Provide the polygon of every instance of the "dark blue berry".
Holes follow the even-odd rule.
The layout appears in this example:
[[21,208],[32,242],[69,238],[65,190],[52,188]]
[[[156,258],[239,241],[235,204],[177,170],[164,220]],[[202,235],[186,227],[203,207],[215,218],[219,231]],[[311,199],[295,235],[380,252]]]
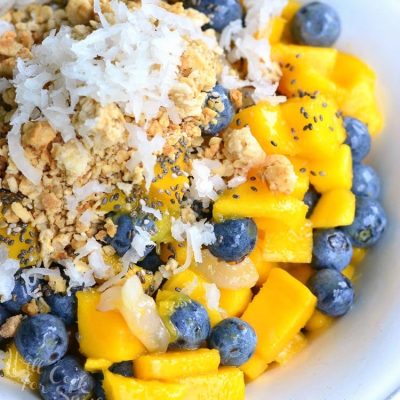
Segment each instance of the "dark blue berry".
[[106,400],[106,397],[105,392],[103,387],[104,375],[101,373],[96,373],[91,375],[94,381],[93,396],[92,400]]
[[184,6],[187,8],[193,8],[205,14],[210,18],[210,23],[205,26],[205,28],[210,28],[214,29],[218,32],[221,32],[231,22],[243,18],[243,11],[240,2],[237,0],[184,0]]
[[23,357],[29,364],[42,367],[53,364],[60,360],[66,353],[68,346],[68,335],[63,321],[57,317],[49,314],[40,314],[30,317],[22,321],[17,330],[15,338],[15,344],[18,350]]
[[345,117],[344,120],[344,125],[347,135],[347,140],[344,142],[350,146],[352,153],[353,162],[360,162],[367,156],[370,151],[371,147],[371,138],[370,134],[366,125],[359,120],[351,117]]
[[334,269],[323,269],[319,271],[310,279],[308,284],[310,289],[317,298],[317,308],[324,313],[330,316],[336,317],[344,315],[348,312],[354,301],[354,290],[350,281],[338,271]]
[[368,165],[356,163],[353,166],[353,184],[352,189],[353,193],[357,196],[368,197],[375,199],[379,198],[381,187],[380,179],[374,168]]
[[93,378],[90,374],[83,370],[81,366],[75,358],[71,356],[67,356],[53,365],[43,368],[41,372],[39,387],[40,394],[44,400],[59,400],[64,399],[85,400],[89,399],[93,391],[95,383]]
[[134,227],[132,219],[129,215],[125,214],[120,214],[112,218],[114,222],[117,226],[117,232],[113,238],[107,237],[106,241],[113,247],[118,255],[122,256],[130,249],[133,236],[134,232]]
[[206,105],[217,113],[215,117],[207,126],[203,126],[202,131],[204,135],[215,136],[228,127],[230,124],[234,115],[234,109],[228,94],[226,90],[220,85],[216,85],[212,91],[208,93],[206,101]]
[[51,310],[50,313],[62,319],[65,324],[69,326],[75,323],[77,319],[77,300],[75,294],[64,295],[57,293],[52,293],[44,296],[46,303],[50,306]]
[[[27,285],[25,281],[22,277],[18,277],[15,281],[15,285],[12,294],[12,299],[7,301],[3,303],[3,306],[10,312],[14,314],[20,313],[23,306],[28,303],[32,300],[32,295],[28,294]],[[37,287],[39,285],[39,281],[36,280],[34,283],[28,282],[29,292],[33,292]]]
[[210,252],[217,258],[230,262],[239,261],[249,254],[254,248],[257,237],[257,227],[253,220],[249,218],[245,218],[241,219],[231,219],[214,225],[214,232],[217,240],[211,245],[209,247]]
[[228,318],[215,325],[211,332],[208,342],[209,347],[219,351],[222,365],[233,366],[239,366],[247,362],[254,352],[257,342],[257,337],[255,331],[249,324],[238,318]]
[[114,363],[109,369],[112,373],[120,375],[126,377],[132,377],[134,376],[133,371],[133,365],[132,361],[124,361],[122,362]]
[[4,324],[9,317],[11,317],[11,315],[9,311],[1,304],[0,305],[0,326]]
[[294,41],[300,44],[311,46],[328,47],[333,45],[339,37],[341,30],[341,21],[336,11],[327,4],[319,2],[313,2],[302,7],[295,15],[291,23],[291,31]]
[[314,232],[313,255],[312,264],[315,269],[331,268],[341,271],[350,263],[353,252],[352,244],[350,239],[343,231],[336,229],[330,229],[326,230],[315,230]]
[[175,329],[177,336],[176,341],[170,345],[171,348],[180,349],[196,349],[203,345],[208,337],[211,329],[209,317],[205,308],[199,303],[192,300],[179,303],[174,310],[170,317],[170,320]]
[[356,210],[354,222],[349,226],[343,227],[342,230],[349,236],[353,246],[362,248],[369,247],[378,242],[386,228],[387,222],[387,218],[384,210],[381,205],[377,200],[364,197],[356,197]]
[[309,218],[311,215],[320,197],[320,195],[315,189],[311,184],[303,199],[303,201],[308,207],[308,209],[306,217]]
[[157,253],[156,248],[153,248],[151,252],[144,257],[143,259],[138,262],[137,261],[137,265],[144,269],[152,272],[156,272],[162,264],[164,264],[160,257]]

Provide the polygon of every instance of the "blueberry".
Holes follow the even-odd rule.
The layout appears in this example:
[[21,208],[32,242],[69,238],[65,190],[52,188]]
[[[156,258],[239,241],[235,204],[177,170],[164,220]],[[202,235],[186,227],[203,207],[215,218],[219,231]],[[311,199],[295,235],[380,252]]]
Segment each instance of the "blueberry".
[[95,373],[91,375],[94,381],[93,394],[92,400],[106,400],[106,397],[105,392],[103,387],[104,375],[101,373]]
[[9,317],[11,317],[11,315],[9,311],[1,304],[0,305],[0,326],[4,324]]
[[339,37],[341,30],[341,21],[336,11],[331,7],[324,3],[318,2],[313,2],[302,7],[295,15],[291,23],[291,31],[294,41],[300,44],[311,46],[328,47],[333,45]]
[[[4,307],[10,312],[14,314],[17,314],[21,312],[21,308],[32,300],[32,296],[28,293],[27,286],[24,279],[22,277],[18,277],[15,281],[15,286],[12,292],[12,299],[7,301],[3,303]],[[40,282],[36,280],[33,284],[29,281],[28,285],[30,293],[31,292],[36,289]]]
[[257,342],[257,337],[255,331],[249,324],[238,318],[228,318],[215,325],[211,332],[208,342],[209,347],[219,351],[222,365],[233,366],[239,366],[247,362],[254,352]]
[[373,245],[378,242],[386,228],[387,222],[387,218],[384,210],[381,205],[377,200],[364,197],[356,197],[356,210],[354,222],[349,226],[343,227],[342,230],[349,236],[353,246],[365,248]]
[[252,251],[255,245],[257,237],[257,227],[253,220],[249,218],[245,218],[241,219],[235,219],[227,220],[223,222],[214,224],[214,232],[217,240],[211,245],[209,247],[210,252],[217,258],[230,262],[240,261]]
[[132,377],[134,376],[133,371],[133,365],[132,361],[123,361],[121,362],[115,363],[109,368],[110,372],[126,377]]
[[360,162],[367,156],[370,151],[371,147],[371,138],[370,134],[366,125],[359,120],[351,117],[345,117],[344,120],[344,126],[347,134],[347,138],[345,143],[349,145],[351,149],[352,153],[352,157],[354,162]]
[[205,342],[209,335],[211,327],[208,314],[205,308],[199,303],[190,299],[189,301],[180,302],[174,309],[170,317],[170,320],[175,329],[177,336],[176,341],[170,345],[171,348],[180,349],[197,349]]
[[44,400],[59,400],[64,399],[85,400],[89,398],[93,391],[95,383],[93,377],[83,369],[75,358],[71,356],[67,356],[53,365],[44,367],[41,372],[39,386],[40,394]]
[[119,256],[123,256],[130,248],[134,232],[134,227],[132,219],[129,215],[125,214],[119,214],[112,218],[114,222],[117,226],[117,231],[114,237],[111,238],[109,237],[106,238],[107,243],[111,245]]
[[64,295],[57,293],[52,293],[44,296],[46,303],[50,306],[51,310],[50,313],[58,317],[68,326],[69,326],[75,323],[77,319],[77,300],[75,294],[68,295]]
[[317,308],[325,314],[335,317],[342,316],[348,312],[354,301],[354,290],[351,282],[343,275],[338,271],[334,269],[322,269],[315,274],[309,281],[308,284],[310,289],[317,298]]
[[163,263],[163,262],[160,257],[157,253],[156,248],[153,248],[151,252],[144,257],[141,261],[137,262],[137,265],[144,269],[152,272],[156,272]]
[[374,168],[368,165],[356,163],[353,166],[353,184],[352,189],[353,193],[357,196],[368,197],[375,199],[379,198],[381,188],[380,179],[377,173]]
[[228,127],[234,115],[234,109],[227,92],[221,85],[216,85],[212,91],[208,95],[206,101],[206,105],[217,113],[214,119],[206,126],[202,127],[202,132],[204,135],[215,136]]
[[23,357],[29,364],[42,367],[53,364],[60,360],[66,353],[68,346],[68,335],[63,321],[57,317],[49,314],[39,314],[23,320],[16,331],[15,342],[16,347]]
[[343,231],[336,229],[329,229],[327,230],[315,230],[314,233],[313,255],[312,264],[315,269],[331,268],[340,271],[344,269],[351,261],[353,250],[352,244],[350,239]]
[[210,18],[210,23],[204,27],[214,29],[218,32],[221,32],[231,22],[243,18],[243,11],[240,2],[237,0],[184,0],[184,4],[185,8],[193,8],[205,14]]
[[311,215],[320,197],[320,195],[311,184],[308,190],[304,196],[303,201],[308,207],[308,209],[306,217],[309,218]]

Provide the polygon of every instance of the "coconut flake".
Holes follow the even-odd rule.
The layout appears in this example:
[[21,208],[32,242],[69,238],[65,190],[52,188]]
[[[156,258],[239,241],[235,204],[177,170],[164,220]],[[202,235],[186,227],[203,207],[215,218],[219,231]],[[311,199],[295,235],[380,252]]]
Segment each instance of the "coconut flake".
[[28,295],[34,298],[39,297],[39,293],[36,293],[30,289],[34,287],[38,277],[43,277],[50,276],[61,277],[60,270],[57,268],[49,269],[51,268],[43,268],[41,267],[39,268],[24,269],[21,275],[25,283],[25,287]]
[[97,214],[93,211],[89,209],[87,209],[80,215],[79,220],[81,223],[87,227],[89,227],[92,221],[96,219],[97,218]]
[[204,285],[205,291],[205,295],[207,306],[210,309],[219,309],[220,297],[220,292],[217,286],[213,283],[205,283]]
[[68,291],[75,287],[88,287],[95,286],[96,282],[93,275],[93,270],[89,269],[85,270],[79,270],[72,259],[59,260],[59,262],[64,268],[64,272],[69,278],[69,284]]
[[2,302],[10,300],[12,297],[12,292],[15,286],[15,279],[14,277],[16,273],[20,268],[19,262],[15,260],[11,259],[7,259],[2,261],[0,265],[0,296]]
[[[2,20],[0,20],[0,36],[1,36],[5,33],[10,31],[14,32],[15,30],[15,29],[14,25],[6,21]],[[1,9],[0,11],[0,16],[1,14]],[[3,77],[2,79],[4,79]]]
[[160,220],[162,219],[162,215],[160,211],[158,210],[147,206],[145,201],[142,198],[140,201],[141,208],[143,212],[154,215],[158,220]]
[[247,178],[243,176],[235,176],[228,181],[227,186],[230,188],[234,188],[246,182],[247,180]]

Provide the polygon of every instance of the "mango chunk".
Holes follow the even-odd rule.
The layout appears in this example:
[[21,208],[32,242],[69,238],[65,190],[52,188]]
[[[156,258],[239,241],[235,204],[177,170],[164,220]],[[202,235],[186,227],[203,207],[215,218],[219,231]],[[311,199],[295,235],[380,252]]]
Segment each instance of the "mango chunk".
[[312,160],[315,159],[322,160],[334,154],[345,140],[346,136],[342,120],[337,114],[337,107],[330,99],[329,101],[324,97],[320,95],[313,98],[306,96],[302,98],[292,98],[280,105],[283,117],[289,128],[298,139],[296,142],[297,156]]
[[255,176],[250,176],[248,181],[241,185],[233,189],[226,190],[217,200],[214,204],[213,211],[214,220],[220,220],[238,217],[267,218],[286,221],[292,225],[301,225],[304,221],[307,210],[307,206],[300,200],[290,196],[279,193],[274,193],[270,191],[265,183]]
[[308,190],[310,182],[308,173],[306,173],[308,165],[308,161],[297,157],[288,157],[294,167],[294,171],[297,177],[296,185],[293,192],[292,191],[291,196],[296,198],[303,201],[304,196]]
[[[278,267],[278,263],[270,262],[264,260],[264,253],[262,243],[260,239],[253,251],[249,256],[252,261],[256,267],[257,271],[259,275],[259,278],[256,285],[258,286],[262,286],[268,278],[270,271],[274,268]],[[264,234],[262,231],[259,231],[259,237],[261,233],[263,238]]]
[[355,269],[354,265],[350,264],[342,271],[342,274],[350,280],[353,280],[354,278],[355,273]]
[[166,281],[163,287],[163,290],[174,291],[178,289],[182,290],[186,294],[194,300],[197,301],[205,307],[209,315],[211,325],[213,326],[222,320],[222,316],[219,310],[220,309],[210,308],[207,299],[207,292],[209,283],[193,271],[190,268],[178,274],[174,275]]
[[279,42],[281,40],[287,21],[283,18],[279,16],[272,18],[272,20],[270,26],[268,26],[268,35],[269,41],[271,44],[275,44]]
[[312,225],[310,221],[304,219],[303,224],[297,227],[289,226],[280,221],[269,219],[257,221],[257,225],[264,233],[264,238],[260,241],[260,245],[263,249],[263,260],[271,262],[308,263],[311,262],[313,241],[312,230]]
[[93,291],[86,292],[77,292],[78,306],[78,325],[80,350],[87,358],[104,359],[114,362],[133,360],[146,352],[143,345],[131,332],[122,316],[117,311],[101,312],[96,309],[100,299],[100,293]]
[[85,362],[84,369],[89,372],[94,373],[103,371],[109,368],[113,364],[111,361],[104,359],[87,358]]
[[250,324],[255,330],[257,334],[258,340],[255,353],[260,357],[264,359],[267,364],[275,360],[281,351],[286,348],[295,335],[303,328],[311,316],[315,309],[317,299],[306,286],[293,277],[287,272],[279,268],[275,268],[271,272],[267,281],[253,299],[241,318]]
[[187,396],[185,400],[245,400],[245,386],[243,373],[240,369],[232,367],[224,367],[219,369],[217,373],[184,378],[177,381],[187,387]]
[[243,372],[246,380],[248,381],[252,381],[259,377],[261,375],[267,370],[268,366],[268,364],[263,358],[256,354],[253,354],[251,358],[244,364],[239,367]]
[[355,195],[350,190],[344,189],[336,189],[323,194],[319,200],[310,218],[313,224],[314,228],[331,228],[350,225],[353,223],[355,215],[355,208],[356,204]]
[[280,364],[280,365],[284,365],[300,352],[302,350],[307,346],[307,339],[304,334],[300,333],[298,333],[292,340],[286,348],[280,353],[276,359],[276,362]]
[[267,154],[274,154],[295,155],[295,142],[290,133],[282,117],[280,106],[263,103],[257,105],[244,109],[237,114],[230,126],[234,129],[238,129],[249,126],[253,135]]
[[352,258],[351,263],[352,264],[355,266],[359,265],[364,259],[367,253],[366,249],[360,248],[353,248],[353,254]]
[[169,381],[192,376],[217,373],[220,362],[219,352],[217,350],[201,349],[190,351],[169,352],[162,354],[155,354],[145,355],[140,357],[134,361],[134,369],[135,377],[147,380],[164,380]]
[[345,189],[350,190],[352,186],[353,173],[352,166],[352,157],[350,148],[348,145],[342,144],[334,154],[324,160],[314,160],[309,162],[310,177],[310,181],[317,191],[321,193],[327,192],[336,189]]
[[308,281],[315,271],[311,266],[310,264],[295,264],[290,263],[290,264],[285,265],[284,269],[288,272],[294,277],[298,280],[305,285],[306,285]]
[[234,290],[226,289],[220,289],[220,307],[226,311],[228,317],[240,317],[250,302],[252,298],[252,292],[250,288],[245,288],[241,289]]
[[5,354],[5,357],[3,361],[3,366],[2,368],[4,376],[21,384],[26,388],[33,390],[37,390],[39,386],[40,369],[27,363],[18,351],[14,343],[8,347],[8,348]]
[[186,400],[186,388],[184,385],[177,383],[162,382],[154,381],[148,381],[132,378],[128,378],[120,375],[114,374],[109,371],[105,371],[104,376],[104,381],[103,385],[107,400],[126,400],[130,399],[141,400],[153,400],[157,399],[168,400]]
[[311,317],[307,322],[305,329],[310,332],[318,331],[327,328],[331,325],[333,321],[333,317],[328,316],[324,314],[320,311],[319,310],[315,310]]

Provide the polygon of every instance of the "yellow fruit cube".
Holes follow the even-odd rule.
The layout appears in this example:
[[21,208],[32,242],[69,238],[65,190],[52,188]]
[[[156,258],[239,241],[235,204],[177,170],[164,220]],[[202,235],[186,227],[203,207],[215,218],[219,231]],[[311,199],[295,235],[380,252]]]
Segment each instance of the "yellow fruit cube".
[[277,357],[275,361],[281,365],[285,365],[289,361],[302,350],[307,346],[307,339],[304,334],[300,333],[298,333],[292,340],[288,345]]
[[220,289],[220,307],[226,311],[228,317],[240,317],[250,302],[252,298],[252,292],[250,288],[244,288],[235,290],[227,289]]
[[217,221],[237,217],[267,218],[285,221],[290,224],[296,226],[303,224],[308,207],[302,201],[293,197],[279,193],[275,193],[270,191],[265,183],[255,176],[250,176],[247,182],[233,189],[226,190],[216,201],[213,208],[213,216]]
[[342,120],[337,114],[337,107],[333,102],[320,95],[313,98],[307,96],[302,98],[292,98],[281,105],[282,115],[293,135],[299,139],[296,142],[296,152],[299,157],[303,157],[312,160],[323,160],[327,157],[330,157],[336,153],[341,143],[345,142],[346,136]]
[[314,160],[309,162],[310,181],[317,191],[321,193],[327,192],[336,189],[345,189],[350,190],[352,186],[353,171],[352,168],[352,156],[350,148],[348,145],[343,144],[334,154],[324,160]]
[[232,367],[224,367],[219,369],[217,373],[190,377],[181,379],[176,382],[183,384],[187,389],[187,395],[186,400],[245,400],[245,386],[243,373],[240,369]]
[[366,249],[360,248],[353,248],[353,254],[352,258],[351,263],[352,264],[355,266],[359,265],[364,259],[367,253]]
[[306,285],[311,276],[313,275],[314,271],[310,264],[288,264],[284,266],[285,270],[302,283]]
[[86,292],[77,292],[78,306],[78,324],[80,351],[88,358],[105,359],[114,362],[133,360],[146,352],[143,345],[131,332],[122,316],[117,311],[101,312],[96,309],[100,299],[100,293],[93,291]]
[[323,194],[316,205],[310,218],[313,224],[314,228],[331,228],[350,225],[353,223],[355,215],[355,204],[356,206],[355,195],[350,190],[344,189],[336,189]]
[[289,0],[286,5],[282,12],[282,17],[289,21],[292,19],[297,12],[301,6],[299,2],[294,0]]
[[319,331],[319,330],[324,329],[328,327],[332,324],[333,320],[333,317],[331,317],[325,314],[318,310],[315,310],[313,314],[309,320],[307,322],[305,329],[310,332]]
[[169,381],[192,376],[217,373],[220,362],[219,352],[217,350],[201,349],[196,350],[171,352],[161,354],[157,354],[145,355],[140,357],[134,361],[134,371],[135,375],[138,379],[153,380],[164,380]]
[[271,105],[266,103],[259,103],[257,105],[244,109],[237,114],[230,126],[234,129],[238,129],[249,126],[253,135],[267,154],[274,154],[295,155],[295,142],[282,117],[280,107]]
[[[274,268],[278,267],[278,263],[270,262],[264,260],[264,253],[262,244],[262,240],[259,240],[255,247],[253,251],[249,256],[251,260],[254,264],[256,268],[259,275],[259,278],[256,285],[258,286],[262,286],[268,278],[270,271]],[[262,231],[259,231],[259,236],[264,234]]]
[[222,317],[219,309],[214,309],[209,307],[207,299],[207,290],[209,283],[205,281],[202,277],[190,269],[186,270],[173,276],[166,281],[163,287],[164,290],[175,291],[177,288],[183,290],[189,297],[203,305],[206,309],[209,315],[211,324],[213,326],[222,320]]
[[172,257],[176,259],[179,265],[183,265],[185,263],[187,255],[187,245],[186,241],[184,242],[178,242],[174,239],[167,243],[163,243],[161,247],[161,252],[160,256],[163,261],[167,262],[170,257]]
[[40,370],[37,366],[33,366],[27,363],[18,351],[14,343],[10,345],[5,353],[2,370],[5,377],[13,380],[21,384],[26,388],[33,390],[38,390]]
[[267,364],[275,360],[281,351],[286,348],[295,335],[303,328],[311,316],[315,309],[317,299],[306,286],[301,283],[285,271],[279,268],[275,268],[271,272],[267,281],[253,299],[241,318],[248,323],[255,329],[258,339],[256,350],[256,354],[265,360]]
[[105,370],[112,366],[113,362],[109,361],[110,360],[103,359],[87,358],[85,362],[84,369],[89,372],[92,373],[100,372]]
[[104,376],[104,381],[103,385],[107,400],[126,400],[130,399],[141,400],[153,400],[157,399],[168,400],[187,400],[186,394],[187,388],[183,385],[178,383],[174,383],[154,381],[148,381],[132,378],[125,377],[120,375],[114,374],[109,371],[105,371]]
[[[269,38],[269,42],[272,44],[278,43],[281,39],[287,22],[284,18],[278,16],[273,18],[267,30],[268,34],[267,37]],[[264,37],[261,33],[260,35],[256,36],[260,38]]]
[[264,233],[264,238],[260,240],[260,245],[263,249],[263,258],[265,261],[276,262],[303,263],[311,263],[313,242],[312,227],[310,221],[304,219],[303,224],[297,227],[289,226],[282,221],[272,220],[263,220],[262,224],[257,224]]
[[351,264],[349,264],[342,272],[342,274],[350,280],[353,280],[355,273],[355,267]]
[[310,182],[309,177],[307,173],[308,161],[297,157],[288,157],[294,167],[294,171],[297,177],[297,181],[294,190],[291,194],[291,196],[296,198],[303,201],[304,196],[308,190]]
[[268,363],[261,357],[256,354],[253,354],[251,358],[244,364],[239,367],[242,370],[247,381],[252,381],[259,377],[261,375],[266,371],[268,367]]

